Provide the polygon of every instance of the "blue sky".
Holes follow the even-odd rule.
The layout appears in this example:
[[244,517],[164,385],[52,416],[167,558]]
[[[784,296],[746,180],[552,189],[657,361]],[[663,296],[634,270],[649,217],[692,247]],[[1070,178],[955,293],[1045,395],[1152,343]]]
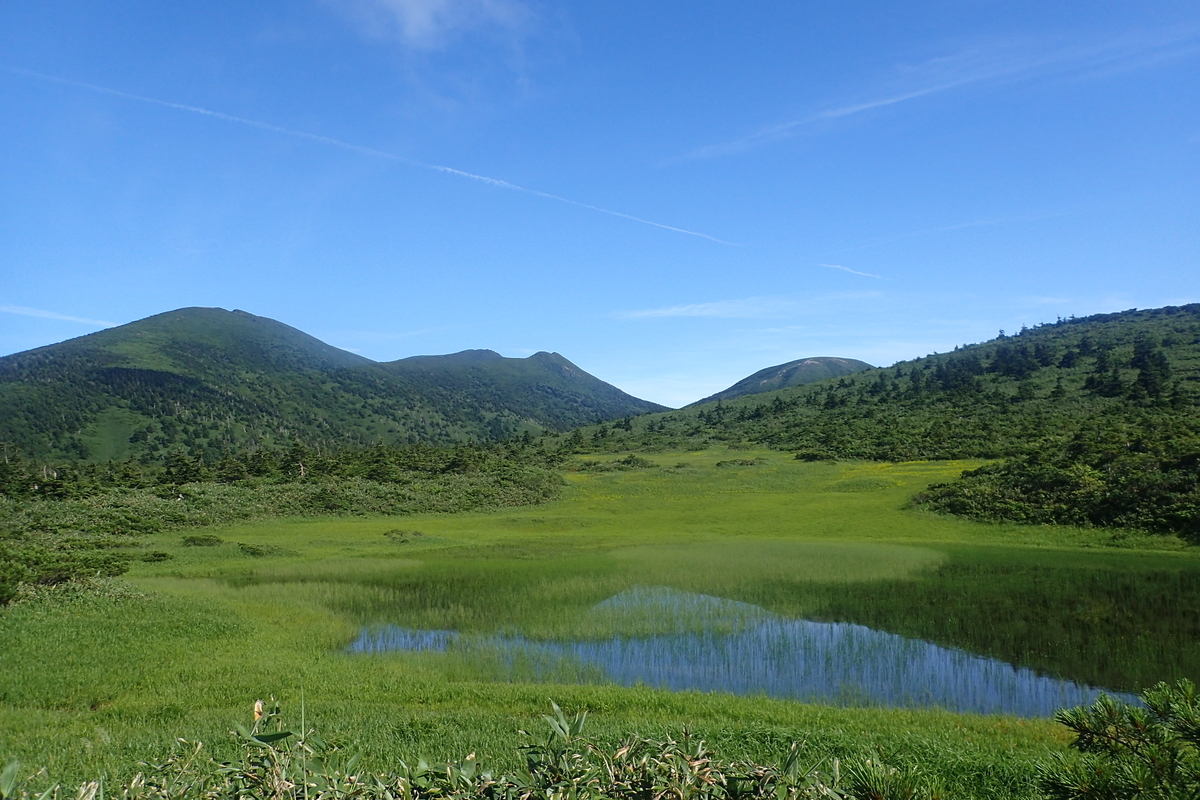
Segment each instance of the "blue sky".
[[846,2],[557,2],[553,0],[294,0],[284,3],[41,0],[0,5],[0,353],[21,351],[187,305],[238,308],[286,322],[330,343],[379,360],[486,347],[514,357],[550,349],[633,394],[673,406],[694,401],[768,365],[828,354],[888,364],[1058,317],[1200,301],[1200,8],[1193,2]]

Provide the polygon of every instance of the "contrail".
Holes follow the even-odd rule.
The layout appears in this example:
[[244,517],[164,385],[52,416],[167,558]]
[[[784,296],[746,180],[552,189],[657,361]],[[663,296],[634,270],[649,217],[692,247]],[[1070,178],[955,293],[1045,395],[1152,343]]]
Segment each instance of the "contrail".
[[1054,76],[1084,78],[1104,76],[1152,66],[1173,59],[1189,58],[1200,51],[1200,25],[1188,23],[1179,26],[1128,31],[1106,38],[1065,45],[1031,39],[982,43],[895,73],[895,77],[909,76],[924,83],[902,90],[887,91],[870,100],[841,104],[785,122],[769,126],[732,141],[699,148],[675,160],[703,158],[733,154],[792,136],[813,123],[851,116],[862,112],[903,103],[926,96],[974,86],[994,85]]
[[0,313],[4,313],[64,321],[103,327],[113,327],[119,324],[114,322],[71,316],[52,311],[20,306],[1,305]]
[[859,271],[840,265],[822,263],[817,265],[820,266],[840,270],[853,274],[867,277],[878,278],[883,277],[878,275]]
[[597,206],[538,190],[525,187],[499,179],[473,173],[446,166],[424,162],[321,135],[287,128],[256,120],[236,116],[200,107],[130,93],[102,86],[49,75],[14,67],[2,67],[8,72],[41,80],[168,108],[193,113],[276,133],[307,140],[369,156],[482,182],[492,186],[532,195],[678,233],[701,238],[726,246],[741,246],[703,233],[668,225],[607,208]]

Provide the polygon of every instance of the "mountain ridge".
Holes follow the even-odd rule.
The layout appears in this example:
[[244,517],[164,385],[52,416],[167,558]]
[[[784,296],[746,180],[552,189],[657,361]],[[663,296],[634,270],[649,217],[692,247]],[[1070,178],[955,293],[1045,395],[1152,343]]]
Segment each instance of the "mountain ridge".
[[319,448],[356,447],[378,442],[442,444],[493,440],[661,410],[665,407],[636,398],[596,378],[556,353],[539,353],[527,358],[508,358],[489,350],[469,350],[442,356],[418,356],[381,363],[333,346],[281,322],[239,310],[191,307],[159,314],[121,326],[0,358],[0,440],[36,457],[100,459],[133,457],[158,458],[175,449],[210,458],[233,449],[300,442]]

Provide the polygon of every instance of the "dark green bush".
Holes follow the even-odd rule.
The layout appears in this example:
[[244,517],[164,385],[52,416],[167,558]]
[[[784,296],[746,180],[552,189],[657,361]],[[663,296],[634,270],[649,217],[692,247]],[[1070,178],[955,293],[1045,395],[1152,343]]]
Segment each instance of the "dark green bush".
[[0,604],[11,602],[17,595],[19,585],[23,583],[48,586],[88,577],[111,577],[122,574],[128,569],[128,558],[118,555],[96,551],[63,550],[23,541],[0,542]]
[[1183,679],[1174,685],[1161,683],[1141,694],[1145,707],[1134,706],[1104,695],[1092,705],[1060,712],[1056,717],[1076,735],[1072,747],[1082,755],[1076,758],[1060,756],[1040,769],[1039,784],[1043,791],[1054,800],[1193,800],[1200,797],[1200,701],[1195,684]]
[[225,541],[216,535],[208,534],[191,534],[181,537],[181,541],[184,546],[195,546],[212,547],[220,545]]
[[282,552],[280,548],[272,546],[247,543],[238,543],[239,550],[246,555],[256,557],[263,557],[278,554]]
[[391,540],[401,544],[409,542],[413,538],[423,537],[424,533],[418,530],[401,529],[397,528],[385,532],[383,535]]
[[653,468],[658,466],[655,462],[631,453],[624,458],[618,459],[615,463],[629,469],[646,469]]

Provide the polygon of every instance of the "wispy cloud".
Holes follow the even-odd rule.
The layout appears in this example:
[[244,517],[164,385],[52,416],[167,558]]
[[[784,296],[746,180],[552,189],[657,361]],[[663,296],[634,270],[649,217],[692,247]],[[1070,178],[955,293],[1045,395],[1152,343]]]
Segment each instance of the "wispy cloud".
[[398,39],[415,49],[430,50],[442,48],[457,36],[473,31],[483,30],[517,35],[535,16],[529,6],[519,0],[325,0],[328,4],[351,16],[366,35],[376,38]]
[[387,342],[454,330],[463,329],[462,325],[443,326],[431,327],[406,331],[375,331],[353,330],[340,330],[326,333],[324,338],[334,338],[344,341],[350,340],[360,342]]
[[1086,43],[1066,44],[1030,39],[983,43],[913,65],[900,65],[889,75],[881,78],[877,86],[861,90],[859,98],[834,102],[791,120],[770,125],[731,141],[701,147],[685,155],[684,159],[709,158],[737,153],[796,135],[810,126],[955,90],[1050,77],[1098,77],[1147,67],[1166,61],[1200,54],[1200,26],[1193,24],[1156,30],[1132,31]]
[[881,297],[881,293],[877,291],[863,292],[839,292],[801,298],[777,296],[762,296],[702,303],[677,305],[650,309],[616,311],[613,316],[619,319],[692,318],[757,319],[778,319],[790,317],[816,309],[826,309],[831,302],[851,300],[862,300]]
[[870,273],[863,272],[840,265],[830,264],[817,264],[819,266],[844,271],[856,275],[873,278],[881,279],[882,276]]
[[[1045,220],[1064,216],[1066,212],[1041,213],[982,219],[948,225],[922,229],[868,242],[841,248],[823,253],[827,257],[879,247],[914,238],[974,228],[998,226]],[[827,264],[821,264],[821,266],[834,266]]]
[[1031,295],[1019,298],[1022,304],[1039,306],[1044,305],[1068,306],[1072,301],[1068,298],[1042,296],[1035,296]]
[[113,327],[119,323],[103,320],[98,320],[67,315],[52,311],[19,306],[1,305],[0,312],[10,314],[64,321],[100,327]]
[[952,84],[931,86],[871,100],[827,109],[798,119],[772,125],[732,141],[701,147],[684,156],[685,160],[708,158],[739,153],[766,144],[791,137],[805,127],[823,121],[846,117],[866,111],[893,105],[946,90],[960,84]]
[[777,297],[750,297],[750,298],[673,306],[651,309],[620,311],[613,315],[620,319],[642,319],[676,317],[705,317],[739,319],[767,318],[784,316],[795,308],[796,303],[789,299]]
[[3,67],[7,72],[50,82],[209,117],[274,133],[294,137],[376,158],[384,159],[479,182],[495,187],[531,195],[681,234],[705,239],[722,245],[740,246],[734,243],[703,233],[669,225],[608,208],[598,206],[515,184],[503,180],[450,167],[421,161],[325,136],[297,130],[200,107],[130,93],[106,87],[11,67]]

